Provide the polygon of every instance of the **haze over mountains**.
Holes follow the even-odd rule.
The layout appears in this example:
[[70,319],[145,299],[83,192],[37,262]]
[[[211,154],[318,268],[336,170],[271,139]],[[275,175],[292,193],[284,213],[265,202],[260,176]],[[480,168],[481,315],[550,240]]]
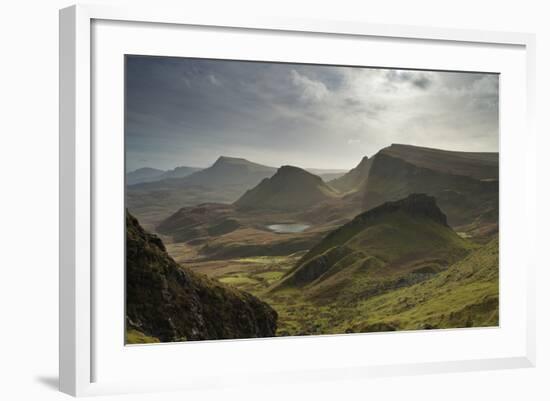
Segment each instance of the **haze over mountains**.
[[173,178],[133,185],[126,188],[127,194],[126,199],[128,208],[147,224],[156,224],[181,207],[195,205],[205,202],[232,203],[241,196],[244,192],[257,184],[263,179],[271,176],[276,172],[275,168],[253,163],[241,158],[234,158],[221,156],[209,167],[181,178]]
[[[465,231],[486,234],[497,230],[498,200],[498,153],[480,153],[448,151],[405,145],[393,144],[369,158],[365,156],[356,167],[337,178],[326,182],[319,177],[299,167],[285,166],[279,169],[252,162],[242,158],[220,157],[209,167],[178,178],[168,178],[132,185],[127,188],[127,207],[138,216],[146,227],[152,228],[181,208],[206,203],[234,204],[237,209],[308,210],[311,218],[321,217],[336,221],[372,208],[387,201],[398,200],[412,193],[424,193],[434,196],[452,226],[463,226]],[[186,168],[172,170],[171,177],[179,170],[184,174],[190,171]],[[139,173],[143,175],[155,173],[147,170]]]
[[173,178],[183,178],[197,171],[201,170],[201,168],[193,167],[179,166],[171,170],[163,170],[147,167],[141,168],[126,174],[126,185],[131,185]]

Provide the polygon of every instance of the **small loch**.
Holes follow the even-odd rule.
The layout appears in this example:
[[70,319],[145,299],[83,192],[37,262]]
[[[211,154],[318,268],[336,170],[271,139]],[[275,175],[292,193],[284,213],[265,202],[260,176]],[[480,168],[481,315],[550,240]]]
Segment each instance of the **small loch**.
[[301,223],[283,223],[279,224],[275,224],[267,225],[267,228],[272,231],[278,233],[299,233],[305,231],[308,227],[309,229],[310,225]]

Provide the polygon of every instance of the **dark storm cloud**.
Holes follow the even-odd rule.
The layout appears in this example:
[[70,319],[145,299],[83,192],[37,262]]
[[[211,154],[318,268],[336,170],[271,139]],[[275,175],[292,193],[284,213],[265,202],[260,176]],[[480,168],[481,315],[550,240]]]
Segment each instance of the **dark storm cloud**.
[[220,155],[239,156],[270,165],[293,164],[309,167],[346,168],[353,166],[365,154],[371,154],[395,141],[428,146],[475,150],[495,150],[498,143],[498,79],[495,75],[443,73],[285,64],[130,56],[127,60],[126,80],[126,133],[127,169],[134,169],[146,165],[162,168],[171,168],[177,165],[207,166]]

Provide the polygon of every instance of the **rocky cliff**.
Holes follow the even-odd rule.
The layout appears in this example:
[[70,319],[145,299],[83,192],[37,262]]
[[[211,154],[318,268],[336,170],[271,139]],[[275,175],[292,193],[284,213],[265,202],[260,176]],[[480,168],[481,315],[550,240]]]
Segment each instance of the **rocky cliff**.
[[277,314],[270,306],[248,293],[235,289],[203,276],[177,264],[168,254],[160,238],[145,231],[136,219],[126,212],[126,281],[127,301],[126,310],[127,330],[134,330],[164,342],[191,340],[207,340],[274,336],[276,330]]

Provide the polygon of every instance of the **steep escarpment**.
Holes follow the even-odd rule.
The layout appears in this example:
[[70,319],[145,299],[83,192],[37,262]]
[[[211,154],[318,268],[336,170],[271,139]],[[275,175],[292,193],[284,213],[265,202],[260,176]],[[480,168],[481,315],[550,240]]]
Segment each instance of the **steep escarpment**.
[[190,340],[197,340],[266,337],[275,335],[277,323],[277,313],[268,305],[250,294],[222,284],[214,280],[198,274],[177,264],[167,253],[163,243],[157,236],[148,233],[142,228],[137,220],[127,212],[126,217],[126,272],[127,288],[126,311],[127,331],[141,333],[146,337],[158,339],[163,342]]
[[477,225],[486,227],[493,231],[498,229],[498,195],[499,191],[498,172],[498,154],[488,153],[449,152],[403,145],[393,145],[382,150],[373,157],[367,184],[361,191],[364,210],[371,209],[386,202],[403,198],[412,193],[425,193],[435,197],[438,205],[447,216],[451,226]]
[[498,164],[500,155],[496,152],[471,152],[453,151],[401,144],[393,144],[381,150],[381,153],[400,159],[417,166],[454,175],[465,176],[481,180],[498,179],[499,173]]

